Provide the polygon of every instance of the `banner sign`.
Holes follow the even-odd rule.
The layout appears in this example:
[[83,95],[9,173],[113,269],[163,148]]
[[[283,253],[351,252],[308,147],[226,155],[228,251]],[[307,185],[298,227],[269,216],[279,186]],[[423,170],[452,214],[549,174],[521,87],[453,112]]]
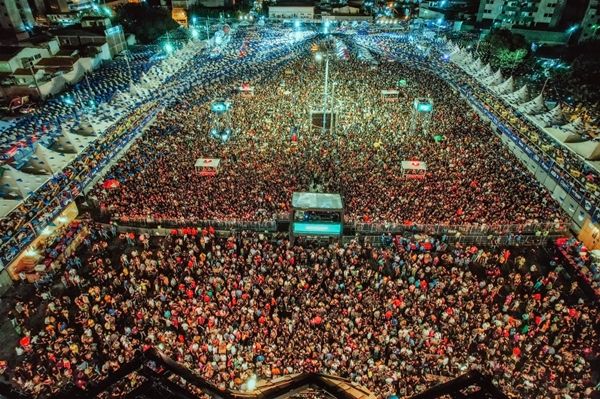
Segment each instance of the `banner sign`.
[[341,223],[315,223],[293,222],[293,234],[312,235],[340,235],[342,232],[342,227]]

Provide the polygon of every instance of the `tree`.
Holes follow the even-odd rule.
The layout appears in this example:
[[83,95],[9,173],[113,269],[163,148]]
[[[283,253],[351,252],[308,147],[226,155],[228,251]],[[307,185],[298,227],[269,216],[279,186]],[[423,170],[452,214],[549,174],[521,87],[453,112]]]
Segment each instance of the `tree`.
[[139,42],[144,43],[152,43],[159,37],[168,31],[176,28],[179,26],[172,18],[169,12],[163,8],[147,6],[141,3],[129,3],[124,5],[117,10],[116,17],[117,22],[121,24],[126,32],[133,33]]
[[520,75],[526,73],[530,70],[533,60],[533,56],[530,51],[530,45],[522,34],[513,34],[510,30],[504,29],[498,29],[490,32],[482,41],[479,47],[479,54],[482,58],[484,62],[489,62],[494,69],[500,68],[503,72],[507,72]]

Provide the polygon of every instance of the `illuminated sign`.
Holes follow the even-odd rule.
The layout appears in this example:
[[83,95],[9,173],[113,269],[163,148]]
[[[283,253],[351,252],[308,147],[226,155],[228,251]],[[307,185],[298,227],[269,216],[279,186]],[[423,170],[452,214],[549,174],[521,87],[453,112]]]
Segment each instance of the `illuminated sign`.
[[422,112],[431,112],[432,110],[432,105],[431,103],[427,103],[419,102],[417,105],[417,111]]
[[224,113],[229,110],[231,104],[229,102],[223,101],[216,101],[211,104],[211,111],[215,113]]
[[339,223],[314,223],[294,222],[293,225],[293,234],[316,235],[340,235],[342,231],[342,225]]

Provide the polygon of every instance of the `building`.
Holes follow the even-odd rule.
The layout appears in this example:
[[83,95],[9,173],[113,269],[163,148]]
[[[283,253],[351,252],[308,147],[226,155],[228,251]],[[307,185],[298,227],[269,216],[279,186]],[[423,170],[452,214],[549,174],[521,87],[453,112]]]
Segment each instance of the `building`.
[[91,28],[79,28],[68,27],[56,30],[54,34],[59,41],[61,47],[101,47],[104,43],[108,44],[111,59],[122,51],[127,48],[127,41],[121,25],[111,26],[109,21],[109,27],[104,25]]
[[293,19],[310,20],[314,19],[315,15],[315,6],[304,3],[289,3],[279,2],[275,5],[270,5],[268,10],[269,14],[269,18],[282,19]]
[[36,64],[42,59],[47,57],[51,57],[59,51],[59,45],[57,40],[52,40],[43,45],[31,46],[0,46],[0,72],[12,74],[19,69],[27,69]]
[[599,0],[590,0],[587,7],[586,12],[581,23],[581,33],[579,39],[580,43],[582,41],[596,40],[600,38],[598,34],[598,30],[600,27],[599,4]]
[[0,28],[18,33],[26,32],[34,26],[35,22],[32,11],[27,0],[0,0]]
[[186,10],[182,8],[173,8],[172,11],[172,19],[180,25],[186,28],[188,27],[188,20]]
[[566,4],[566,0],[530,0],[526,1],[512,0],[481,0],[476,19],[477,23],[483,26],[492,26],[532,28],[540,30],[545,29],[555,29],[559,24]]
[[174,9],[180,9],[187,10],[198,3],[197,0],[172,0],[171,3],[171,7]]
[[92,0],[47,0],[47,12],[55,14],[60,13],[66,13],[70,12],[86,10],[92,8],[94,4]]

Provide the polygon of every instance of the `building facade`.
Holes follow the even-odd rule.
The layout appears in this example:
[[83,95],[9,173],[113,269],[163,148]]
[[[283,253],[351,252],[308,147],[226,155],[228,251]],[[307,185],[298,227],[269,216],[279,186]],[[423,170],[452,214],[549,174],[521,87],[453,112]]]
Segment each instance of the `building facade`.
[[520,27],[542,29],[551,29],[556,27],[559,23],[567,0],[481,0],[476,19],[478,23],[485,26]]
[[35,22],[32,11],[27,0],[0,0],[0,28],[18,32],[22,32],[26,31],[34,26]]
[[581,23],[581,34],[578,41],[583,41],[596,40],[600,38],[598,34],[598,29],[600,28],[599,7],[599,0],[590,0],[583,19]]
[[296,6],[292,5],[273,5],[269,7],[269,18],[282,19],[293,19],[310,20],[314,19],[315,11],[315,6],[308,6],[300,5]]

